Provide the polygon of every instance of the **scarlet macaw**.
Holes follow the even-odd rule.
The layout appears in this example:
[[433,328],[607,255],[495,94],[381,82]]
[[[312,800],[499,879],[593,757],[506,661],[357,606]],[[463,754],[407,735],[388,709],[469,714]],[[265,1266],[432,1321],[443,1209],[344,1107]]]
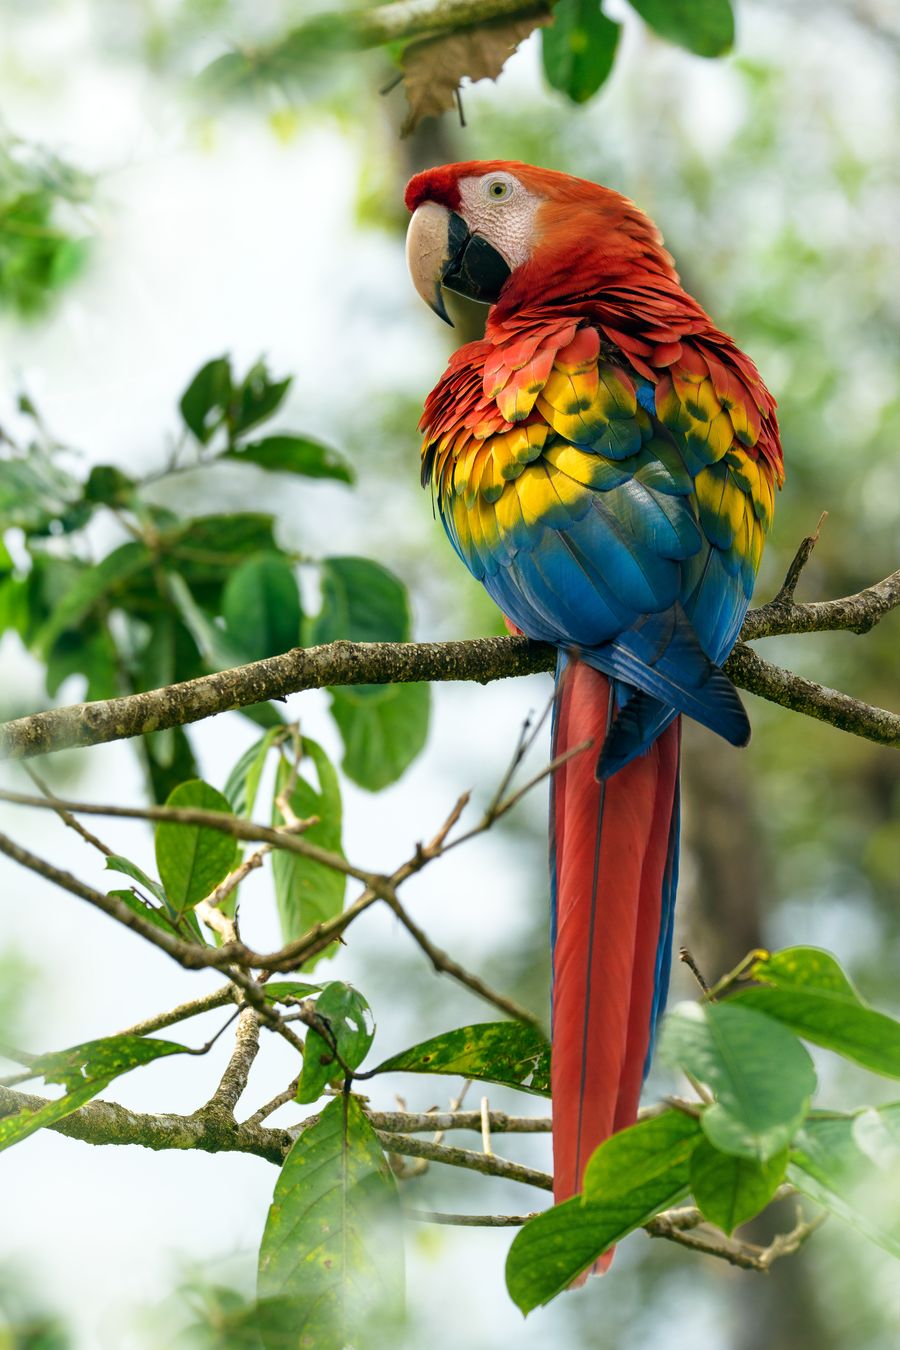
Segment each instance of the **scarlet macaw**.
[[490,304],[484,338],[458,349],[425,404],[422,482],[430,487],[450,542],[514,627],[559,649],[552,737],[555,756],[591,737],[595,750],[574,756],[554,773],[551,800],[551,869],[553,965],[552,1068],[554,1192],[557,1203],[577,1192],[591,1152],[610,1134],[634,1122],[668,985],[679,847],[680,714],[685,713],[740,746],[750,737],[747,717],[735,689],[720,667],[736,640],[750,599],[783,468],[774,401],[753,363],[683,289],[658,229],[632,202],[603,186],[522,163],[491,161],[447,165],[417,174],[407,186],[409,268],[418,293],[445,319],[442,287]]

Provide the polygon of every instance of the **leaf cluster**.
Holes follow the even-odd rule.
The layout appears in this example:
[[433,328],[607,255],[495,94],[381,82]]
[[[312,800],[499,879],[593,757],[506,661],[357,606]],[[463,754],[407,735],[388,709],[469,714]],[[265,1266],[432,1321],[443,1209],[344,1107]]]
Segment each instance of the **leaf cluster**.
[[[23,396],[20,405],[35,430],[27,444],[0,448],[0,631],[13,630],[44,666],[47,695],[54,698],[66,678],[83,677],[89,701],[157,688],[317,642],[335,640],[404,641],[412,634],[409,603],[403,584],[385,568],[364,558],[340,557],[301,560],[323,596],[319,612],[308,613],[301,594],[300,559],[280,544],[272,515],[253,510],[193,515],[191,505],[203,492],[184,493],[162,507],[154,490],[161,480],[189,471],[209,476],[221,465],[352,485],[352,469],[336,451],[307,435],[266,426],[281,410],[292,380],[273,378],[262,361],[238,379],[227,356],[208,361],[190,381],[179,402],[183,429],[163,466],[139,480],[112,463],[96,465],[84,472],[76,456],[49,436],[32,404]],[[374,790],[395,780],[424,745],[430,709],[427,686],[333,691],[333,714],[345,747],[344,771],[359,784]],[[178,727],[146,736],[141,747],[155,798],[163,802],[178,783],[199,776],[189,733]],[[284,723],[274,704],[248,709],[247,716],[269,728]],[[2,541],[12,531],[22,531],[13,555]],[[115,546],[100,552],[94,540],[111,536]]]
[[[893,1199],[900,1176],[900,1103],[843,1113],[824,1109],[813,1100],[818,1080],[804,1040],[841,1055],[887,1078],[900,1078],[900,1022],[867,1006],[830,953],[799,946],[772,954],[755,952],[708,999],[678,1006],[664,1021],[661,1053],[702,1087],[699,1101],[665,1104],[601,1145],[588,1162],[582,1193],[526,1222],[510,1246],[506,1279],[510,1295],[525,1314],[554,1298],[634,1230],[670,1220],[718,1234],[723,1252],[736,1229],[758,1214],[786,1187],[838,1216],[899,1258],[900,1236]],[[403,1274],[402,1208],[396,1173],[355,1081],[391,1073],[455,1075],[549,1097],[549,1047],[537,1030],[516,1022],[484,1023],[450,1030],[362,1070],[376,1030],[364,995],[344,983],[313,984],[288,981],[266,984],[267,1000],[298,1011],[308,1030],[295,1100],[307,1106],[333,1093],[322,1111],[303,1122],[279,1175],[260,1248],[258,1298],[252,1306],[238,1300],[228,1317],[263,1347],[379,1345],[402,1318]],[[72,1112],[123,1072],[189,1047],[148,1037],[121,1035],[38,1058],[30,1070],[65,1086],[65,1096],[38,1111],[25,1110],[4,1120],[0,1148]],[[697,1210],[672,1208],[692,1201]]]

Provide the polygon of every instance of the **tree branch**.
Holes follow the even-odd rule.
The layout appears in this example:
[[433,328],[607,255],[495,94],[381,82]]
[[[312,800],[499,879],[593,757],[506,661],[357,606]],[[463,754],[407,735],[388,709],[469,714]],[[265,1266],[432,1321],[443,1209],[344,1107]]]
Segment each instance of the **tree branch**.
[[552,0],[395,0],[395,2],[349,13],[344,11],[321,14],[292,30],[287,39],[296,48],[304,39],[314,44],[317,38],[325,39],[329,46],[351,50],[366,49],[397,41],[454,31],[500,19],[549,12]]
[[[192,1149],[209,1152],[240,1152],[254,1154],[278,1166],[282,1164],[293,1143],[293,1136],[285,1130],[261,1127],[248,1122],[238,1125],[215,1113],[184,1116],[134,1112],[116,1103],[97,1099],[46,1127],[60,1134],[94,1145],[137,1145],[157,1151],[172,1149]],[[0,1087],[0,1118],[15,1114],[24,1107],[35,1111],[48,1104],[49,1099]]]
[[[364,644],[343,641],[308,649],[295,649],[282,655],[162,688],[119,698],[52,709],[0,725],[0,758],[27,758],[60,749],[101,744],[193,722],[313,688],[349,685],[461,680],[481,683],[553,670],[556,658],[555,648],[522,638],[497,637],[440,643]],[[775,667],[739,647],[725,666],[737,685],[787,707],[832,722],[835,726],[887,745],[900,745],[900,717],[849,698]],[[784,589],[772,602],[748,613],[742,631],[744,642],[777,635],[830,631],[866,632],[900,604],[900,570],[855,595],[829,601],[797,605]]]
[[394,1133],[376,1130],[379,1139],[387,1152],[408,1156],[423,1158],[519,1182],[549,1191],[553,1189],[553,1179],[551,1175],[494,1155],[452,1146],[436,1144],[431,1141]]
[[900,714],[864,703],[846,694],[814,682],[762,659],[750,648],[741,642],[735,648],[725,665],[726,674],[740,687],[789,709],[828,723],[836,728],[892,748],[900,748]]

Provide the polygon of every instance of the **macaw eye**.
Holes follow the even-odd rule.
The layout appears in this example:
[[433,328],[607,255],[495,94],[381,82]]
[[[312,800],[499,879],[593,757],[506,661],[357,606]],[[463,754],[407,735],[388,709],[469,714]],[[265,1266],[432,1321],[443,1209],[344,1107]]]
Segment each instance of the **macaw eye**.
[[489,198],[494,201],[501,201],[506,199],[510,196],[512,189],[509,183],[501,179],[488,180],[486,187],[486,193]]

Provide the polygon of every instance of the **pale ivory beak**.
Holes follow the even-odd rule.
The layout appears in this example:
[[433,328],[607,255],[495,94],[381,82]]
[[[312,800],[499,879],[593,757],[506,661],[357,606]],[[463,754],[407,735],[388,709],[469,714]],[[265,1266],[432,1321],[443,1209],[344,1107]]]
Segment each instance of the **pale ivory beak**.
[[442,278],[451,260],[450,245],[450,213],[443,205],[426,200],[416,208],[409,225],[406,240],[406,259],[409,272],[416,290],[425,302],[441,319],[453,326],[446,309],[441,289]]

